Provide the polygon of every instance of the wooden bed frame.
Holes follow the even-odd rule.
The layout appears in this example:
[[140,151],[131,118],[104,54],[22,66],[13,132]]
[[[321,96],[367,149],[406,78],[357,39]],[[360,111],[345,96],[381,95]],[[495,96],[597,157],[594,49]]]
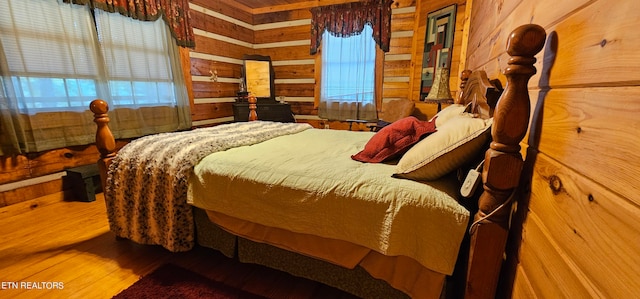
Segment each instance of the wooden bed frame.
[[[515,191],[518,186],[523,165],[523,161],[520,151],[520,144],[527,131],[530,114],[530,100],[528,92],[528,81],[537,71],[533,65],[536,61],[535,55],[542,50],[546,37],[544,29],[538,25],[528,24],[516,28],[509,37],[507,44],[507,52],[511,57],[504,72],[507,79],[505,89],[493,113],[492,140],[490,147],[486,152],[482,178],[484,190],[478,200],[478,208],[469,232],[469,247],[464,298],[494,298],[497,286],[508,234],[511,205]],[[106,186],[107,169],[116,154],[116,142],[108,126],[108,106],[106,102],[98,99],[91,103],[90,108],[94,115],[94,120],[97,125],[96,145],[101,155],[98,164],[103,185]],[[472,95],[463,94],[472,90],[486,90],[487,86],[480,88],[469,86],[478,84],[475,80],[467,82],[464,77],[469,73],[463,73],[461,99]],[[251,115],[255,117],[255,103],[252,104]],[[488,107],[479,107],[483,109],[491,109]]]

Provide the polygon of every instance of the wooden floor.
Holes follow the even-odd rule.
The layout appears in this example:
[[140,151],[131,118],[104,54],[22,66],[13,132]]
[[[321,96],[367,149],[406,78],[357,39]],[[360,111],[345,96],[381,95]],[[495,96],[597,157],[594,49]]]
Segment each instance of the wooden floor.
[[[11,206],[0,209],[0,235],[2,239],[0,246],[0,298],[110,298],[162,264],[169,262],[191,269],[212,279],[272,298],[355,298],[324,285],[291,276],[285,273],[254,265],[243,264],[223,256],[212,250],[200,248],[184,253],[172,253],[160,247],[139,245],[126,240],[116,240],[114,234],[109,231],[103,196],[99,194],[95,202],[61,202],[62,195],[58,194],[31,201],[18,206]],[[25,289],[27,281],[35,287],[53,287],[53,289]],[[12,289],[14,281],[20,283],[21,289]]]

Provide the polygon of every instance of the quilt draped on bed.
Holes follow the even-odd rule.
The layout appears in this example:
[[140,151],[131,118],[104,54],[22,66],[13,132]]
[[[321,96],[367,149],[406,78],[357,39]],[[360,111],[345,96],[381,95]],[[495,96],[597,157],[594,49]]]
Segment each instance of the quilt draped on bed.
[[193,167],[203,158],[211,153],[225,150],[235,147],[255,144],[276,137],[296,133],[311,128],[309,124],[285,123],[255,121],[229,124],[183,132],[166,133],[148,136],[133,141],[121,149],[110,165],[107,180],[107,185],[104,192],[110,228],[117,236],[133,240],[138,243],[160,245],[171,251],[184,251],[192,249],[195,242],[192,209],[187,202],[188,177],[193,173]]

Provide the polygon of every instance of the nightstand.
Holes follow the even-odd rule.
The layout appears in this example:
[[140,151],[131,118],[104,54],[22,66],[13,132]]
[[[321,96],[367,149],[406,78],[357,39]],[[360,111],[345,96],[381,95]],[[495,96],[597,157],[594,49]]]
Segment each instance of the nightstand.
[[426,99],[423,101],[426,103],[437,104],[437,112],[440,112],[442,109],[442,104],[446,104],[449,105],[454,103],[454,100],[452,99],[441,99],[443,100],[435,99],[432,100]]

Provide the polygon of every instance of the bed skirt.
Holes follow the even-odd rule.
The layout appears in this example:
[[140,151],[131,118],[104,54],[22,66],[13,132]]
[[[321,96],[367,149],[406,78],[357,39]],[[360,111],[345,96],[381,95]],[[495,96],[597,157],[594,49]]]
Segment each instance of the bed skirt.
[[236,258],[241,262],[258,264],[289,273],[295,276],[306,278],[337,288],[363,298],[411,298],[407,294],[393,287],[385,281],[371,276],[365,269],[358,265],[352,269],[345,268],[332,263],[320,260],[264,243],[256,242],[230,233],[210,221],[206,211],[194,207],[194,213],[196,225],[197,241],[200,246],[214,249],[220,251],[227,257]]
[[193,207],[193,213],[195,225],[196,237],[196,241],[198,245],[216,250],[220,252],[224,255],[230,258],[236,258],[237,240],[236,236],[224,230],[210,221],[205,211],[199,208]]

